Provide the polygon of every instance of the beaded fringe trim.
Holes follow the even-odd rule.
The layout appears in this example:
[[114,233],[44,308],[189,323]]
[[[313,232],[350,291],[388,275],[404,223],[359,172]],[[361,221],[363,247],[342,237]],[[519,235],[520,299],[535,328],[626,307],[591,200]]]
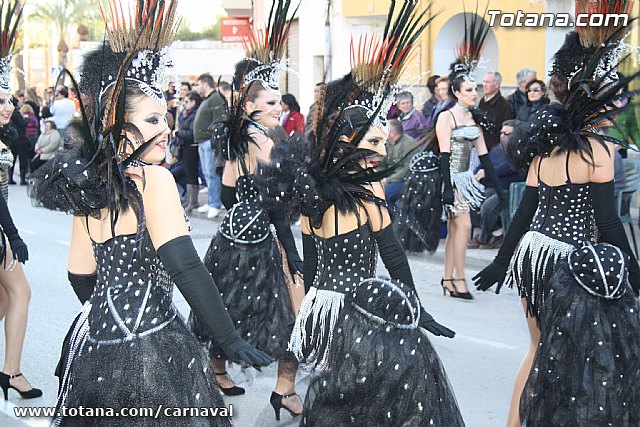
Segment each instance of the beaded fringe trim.
[[480,182],[475,179],[473,172],[471,170],[459,173],[451,173],[452,187],[458,191],[462,200],[464,200],[471,210],[479,209],[485,198],[484,193],[485,187]]
[[[328,368],[329,362],[329,355],[335,329],[340,313],[344,304],[344,294],[327,290],[319,290],[312,286],[303,299],[292,333],[289,344],[289,350],[294,353],[297,359],[306,364],[313,364],[323,370]],[[307,325],[311,326],[310,337]],[[313,348],[305,348],[309,345]]]
[[[536,231],[528,231],[523,237],[512,257],[504,284],[510,287],[517,286],[521,297],[526,297],[529,312],[538,317],[544,295],[544,287],[549,280],[548,273],[550,273],[549,267],[554,266],[562,258],[566,258],[570,252],[576,249],[573,245],[560,241]],[[529,284],[524,283],[526,272],[530,272],[533,281]]]
[[[66,401],[71,379],[71,368],[76,356],[86,341],[89,331],[89,324],[88,319],[92,304],[86,303],[82,310],[79,318],[75,325],[69,341],[69,351],[67,359],[64,362],[64,370],[62,374],[61,383],[58,395],[58,399],[56,407],[58,409],[64,406]],[[61,417],[57,417],[52,421],[52,425],[59,426],[61,422]]]

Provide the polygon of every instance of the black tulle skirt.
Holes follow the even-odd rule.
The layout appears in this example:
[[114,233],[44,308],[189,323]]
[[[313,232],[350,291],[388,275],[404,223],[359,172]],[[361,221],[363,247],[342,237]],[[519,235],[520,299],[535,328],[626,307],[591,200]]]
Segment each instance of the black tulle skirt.
[[540,313],[541,341],[532,369],[521,398],[520,408],[522,423],[528,427],[549,426],[640,426],[640,307],[630,288],[621,299],[607,300],[592,296],[579,286],[569,271],[566,260],[557,263],[556,269],[549,283],[550,289]]
[[[262,242],[254,244],[237,244],[218,233],[212,240],[203,262],[211,274],[221,294],[229,314],[242,338],[277,360],[287,356],[288,343],[295,319],[289,289],[284,277],[281,256],[275,237],[271,235]],[[227,359],[223,351],[210,336],[197,317],[192,312],[189,318],[189,326],[200,342],[206,346],[212,358]]]
[[[82,407],[86,410],[97,408],[129,411],[144,408],[154,413],[133,417],[103,417],[93,416],[56,418],[54,425],[67,426],[150,426],[171,427],[177,425],[202,426],[231,426],[231,419],[223,412],[218,412],[218,416],[196,416],[194,412],[184,417],[177,417],[174,408],[199,408],[202,412],[210,408],[224,408],[224,402],[210,370],[206,355],[180,318],[176,318],[161,330],[146,336],[118,344],[94,344],[84,339],[81,346],[64,352],[65,357],[72,356],[71,363],[64,366],[67,373],[68,387],[63,388],[66,397],[57,405],[72,408]],[[72,328],[79,326],[77,318]]]
[[456,427],[465,425],[443,366],[429,340],[420,329],[396,329],[371,321],[347,303],[340,316],[331,348],[331,368],[313,375],[305,401],[305,410],[301,425],[334,427],[341,426],[431,426]]
[[397,206],[402,214],[394,222],[395,231],[405,251],[418,252],[426,251],[433,252],[437,249],[440,239],[442,211],[441,192],[441,177],[439,172],[435,170],[430,172],[410,172],[407,176]]

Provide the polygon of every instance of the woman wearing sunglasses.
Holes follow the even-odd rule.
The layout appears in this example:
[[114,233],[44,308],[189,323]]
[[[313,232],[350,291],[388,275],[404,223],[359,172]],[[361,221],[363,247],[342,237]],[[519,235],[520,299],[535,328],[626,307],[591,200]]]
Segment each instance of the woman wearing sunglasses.
[[526,104],[519,109],[516,113],[516,119],[525,122],[530,121],[541,107],[550,103],[547,93],[547,88],[544,82],[536,79],[527,84],[525,92],[527,96]]

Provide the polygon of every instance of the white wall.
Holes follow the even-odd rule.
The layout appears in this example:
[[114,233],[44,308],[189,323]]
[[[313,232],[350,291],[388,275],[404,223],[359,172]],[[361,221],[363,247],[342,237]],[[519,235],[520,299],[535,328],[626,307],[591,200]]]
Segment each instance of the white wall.
[[[221,76],[225,80],[230,82],[233,75],[235,63],[244,58],[244,50],[241,44],[235,43],[225,43],[209,41],[198,41],[194,42],[175,42],[171,47],[171,54],[174,64],[174,68],[168,72],[168,79],[175,80],[189,79],[206,72],[212,74],[216,80]],[[87,52],[99,46],[101,42],[82,42],[80,48],[81,53]],[[74,64],[80,65],[81,61],[81,55],[77,55],[79,60],[76,64],[74,56]]]

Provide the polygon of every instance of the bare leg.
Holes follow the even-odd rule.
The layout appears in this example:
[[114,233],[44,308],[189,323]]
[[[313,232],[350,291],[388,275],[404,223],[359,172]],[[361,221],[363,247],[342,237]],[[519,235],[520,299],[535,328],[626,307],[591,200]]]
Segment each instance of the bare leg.
[[8,310],[8,296],[6,292],[2,286],[0,286],[0,320],[4,319],[7,314]]
[[[444,271],[443,275],[443,279],[453,279],[454,259],[453,255],[454,253],[454,244],[456,229],[456,221],[450,218],[447,222],[447,235],[445,243]],[[444,281],[445,287],[451,291],[454,290],[454,287],[450,281]]]
[[[465,266],[467,246],[471,225],[470,216],[468,212],[460,212],[455,219],[455,230],[453,248],[454,278],[459,279],[465,279]],[[457,291],[461,293],[465,293],[468,292],[465,280],[456,280],[455,285]]]
[[[215,375],[215,379],[218,385],[222,388],[230,388],[236,385],[228,374],[226,375]],[[226,371],[226,360],[211,359],[210,364],[215,374],[220,374]]]
[[284,395],[288,395],[289,397],[283,399],[282,403],[294,413],[300,415],[303,411],[303,405],[301,400],[295,393],[295,380],[298,364],[292,356],[278,360],[278,376],[275,391],[277,394]]
[[[23,270],[22,266],[19,262],[12,271],[5,270],[4,266],[0,265],[0,285],[6,294],[8,303],[8,308],[5,321],[5,337],[6,341],[5,356],[2,372],[9,375],[21,373],[21,367],[20,363],[25,335],[28,316],[28,308],[31,295],[30,287]],[[10,384],[22,391],[27,391],[32,388],[24,376],[21,376],[10,380]],[[13,255],[9,249],[7,249],[7,260],[13,259]]]
[[[528,327],[531,341],[529,350],[522,361],[517,373],[514,387],[506,427],[518,427],[521,425],[519,412],[520,398],[532,367],[540,340],[540,330],[534,317],[527,317]],[[526,313],[526,299],[521,299]]]

